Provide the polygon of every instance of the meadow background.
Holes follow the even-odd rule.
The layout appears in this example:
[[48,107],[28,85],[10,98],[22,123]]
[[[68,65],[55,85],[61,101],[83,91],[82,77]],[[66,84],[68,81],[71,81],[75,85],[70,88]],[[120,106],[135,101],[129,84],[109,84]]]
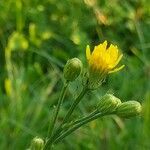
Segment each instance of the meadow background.
[[[113,74],[108,77],[101,88],[97,91],[87,94],[80,104],[73,117],[85,115],[91,111],[97,103],[99,97],[107,92],[113,93],[123,101],[132,100],[136,100],[142,103],[143,107],[143,114],[141,118],[135,118],[128,120],[120,118],[116,116],[105,117],[96,121],[92,122],[78,130],[66,138],[53,149],[59,150],[132,150],[150,150],[150,40],[150,2],[146,0],[59,0],[0,0],[0,150],[23,150],[29,147],[31,139],[36,136],[45,137],[47,133],[49,119],[51,118],[54,106],[57,102],[63,82],[62,71],[64,65],[69,58],[76,57],[81,58],[86,68],[85,48],[88,43],[93,46],[105,40],[117,45],[125,55],[121,63],[127,65],[122,71]],[[60,114],[59,119],[61,121],[70,104],[80,91],[79,78],[76,82],[72,83],[68,89],[64,104]]]

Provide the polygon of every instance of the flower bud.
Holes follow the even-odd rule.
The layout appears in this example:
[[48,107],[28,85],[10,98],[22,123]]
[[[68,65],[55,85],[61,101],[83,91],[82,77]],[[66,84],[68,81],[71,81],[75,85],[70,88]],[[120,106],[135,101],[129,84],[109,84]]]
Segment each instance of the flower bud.
[[33,138],[33,139],[31,143],[31,150],[43,150],[44,145],[44,141],[40,138],[37,137]]
[[113,95],[111,94],[105,94],[100,100],[100,101],[97,106],[97,110],[100,112],[105,113],[110,113],[114,111],[117,107],[120,103],[121,105],[121,100]]
[[125,102],[121,104],[117,107],[116,114],[120,116],[121,117],[129,118],[132,117],[140,115],[142,110],[142,107],[140,103],[136,101],[129,101]]
[[64,68],[64,73],[63,71],[64,77],[67,81],[73,81],[80,75],[82,68],[82,62],[77,58],[73,58],[69,60],[68,60]]

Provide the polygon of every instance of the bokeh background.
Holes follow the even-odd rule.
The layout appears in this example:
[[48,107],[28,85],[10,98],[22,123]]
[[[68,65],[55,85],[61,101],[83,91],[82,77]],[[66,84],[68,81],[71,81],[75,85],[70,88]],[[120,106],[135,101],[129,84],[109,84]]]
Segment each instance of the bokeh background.
[[[143,114],[141,118],[135,118],[128,120],[120,118],[116,116],[105,117],[96,121],[92,122],[78,130],[66,138],[53,149],[59,150],[125,150],[150,150],[150,54],[150,5],[149,0],[70,0],[0,0],[0,150],[23,150],[29,147],[31,139],[36,136],[45,137],[47,133],[49,119],[52,117],[53,107],[57,102],[63,82],[62,70],[65,63],[69,58],[76,57],[81,58],[86,68],[85,48],[88,43],[93,46],[105,40],[117,45],[123,53],[124,57],[121,63],[127,65],[122,71],[113,74],[108,77],[101,88],[97,91],[88,93],[74,113],[74,117],[86,115],[94,109],[100,96],[108,92],[113,93],[123,101],[132,100],[136,100],[142,103],[143,107]],[[70,85],[58,120],[61,121],[68,108],[73,100],[81,90],[81,83],[79,79]]]

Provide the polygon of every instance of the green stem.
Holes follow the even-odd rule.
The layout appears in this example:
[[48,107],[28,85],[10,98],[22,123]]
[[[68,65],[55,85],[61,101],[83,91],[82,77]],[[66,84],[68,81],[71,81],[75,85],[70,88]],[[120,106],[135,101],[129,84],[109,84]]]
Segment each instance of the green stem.
[[53,133],[53,131],[56,121],[58,117],[58,112],[59,114],[60,107],[63,102],[66,92],[66,90],[69,84],[69,82],[66,82],[63,87],[60,95],[56,109],[56,110],[53,121],[50,125],[48,131],[48,136],[46,137],[51,137]]
[[87,119],[83,120],[83,121],[76,124],[74,126],[63,133],[54,141],[54,143],[58,143],[59,142],[74,131],[81,127],[82,126],[96,119],[105,115],[106,115],[108,114],[98,113],[96,114],[95,115],[91,117],[87,117]]
[[94,111],[90,114],[89,115],[84,117],[70,123],[66,124],[65,123],[62,127],[61,125],[61,128],[57,129],[51,140],[53,140],[51,142],[55,141],[60,134],[64,131],[69,129],[70,127],[75,125],[87,119],[92,117],[97,113],[99,112],[96,110]]
[[49,141],[47,141],[45,146],[44,149],[45,150],[51,147],[51,146],[53,139],[55,139],[61,131],[62,129],[63,124],[67,123],[73,112],[76,107],[83,97],[87,91],[87,89],[88,88],[84,87],[79,95],[71,106],[68,112],[64,118],[63,122],[61,124],[56,130],[55,134],[50,137],[51,138],[47,140]]
[[98,110],[96,110],[94,111],[87,116],[84,117],[72,122],[68,124],[63,126],[62,129],[63,130],[65,130],[72,126],[73,126],[86,120],[92,117],[98,113]]
[[74,110],[81,100],[86,93],[87,92],[87,88],[85,87],[84,87],[79,95],[71,106],[69,110],[64,118],[63,122],[62,122],[61,126],[69,121],[70,118]]
[[59,127],[57,129],[54,136],[55,137],[61,132],[62,128],[63,125],[68,122],[74,110],[83,97],[86,93],[87,91],[87,87],[83,87],[83,88],[81,92],[74,102],[73,103],[70,108],[63,120],[63,121]]

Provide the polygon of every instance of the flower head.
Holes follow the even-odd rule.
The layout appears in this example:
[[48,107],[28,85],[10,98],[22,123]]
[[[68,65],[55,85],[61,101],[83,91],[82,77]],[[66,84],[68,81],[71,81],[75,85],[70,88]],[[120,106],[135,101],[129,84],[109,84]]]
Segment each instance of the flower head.
[[97,110],[102,113],[110,113],[114,111],[118,106],[119,105],[121,104],[121,100],[118,98],[111,94],[106,94],[102,97],[101,98],[97,106]]
[[86,55],[89,65],[89,80],[91,88],[95,88],[100,85],[97,84],[100,83],[104,78],[107,74],[119,71],[120,70],[125,66],[123,65],[119,67],[116,67],[120,61],[123,55],[124,54],[119,53],[118,47],[111,44],[108,48],[107,45],[107,41],[102,42],[104,43],[97,45],[99,46],[95,46],[93,52],[91,53],[89,45],[87,45],[86,51]]
[[73,81],[80,75],[82,68],[82,62],[77,58],[71,58],[73,59],[69,59],[64,67],[64,72],[63,70],[64,78],[68,81]]
[[123,103],[119,105],[116,111],[116,114],[121,117],[128,118],[141,115],[142,111],[142,107],[140,103],[136,101],[130,100],[132,101],[128,101]]
[[31,150],[43,150],[44,144],[44,143],[43,139],[39,138],[40,137],[35,137],[32,141],[30,147]]

